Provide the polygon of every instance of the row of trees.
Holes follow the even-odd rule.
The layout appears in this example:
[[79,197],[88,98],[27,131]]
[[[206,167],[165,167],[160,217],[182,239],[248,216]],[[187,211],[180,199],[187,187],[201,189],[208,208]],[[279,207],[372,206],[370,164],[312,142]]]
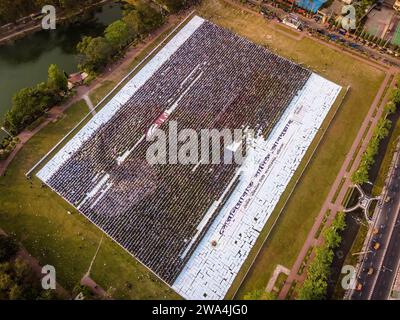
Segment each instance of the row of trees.
[[54,5],[54,6],[62,9],[73,10],[84,5],[95,3],[101,0],[0,0],[0,25],[9,23],[14,22],[19,19],[34,13],[40,12],[42,7],[45,5]]
[[105,30],[103,36],[97,37],[84,37],[77,47],[79,54],[79,69],[91,73],[95,73],[102,70],[105,65],[111,61],[119,57],[125,48],[130,44],[136,42],[155,29],[162,25],[165,19],[165,15],[163,8],[173,11],[179,10],[186,4],[186,0],[159,0],[160,6],[158,7],[151,3],[146,1],[133,1],[131,0],[125,9],[123,18],[109,25]]
[[335,218],[331,226],[324,231],[324,243],[322,246],[315,248],[315,256],[307,270],[307,277],[302,286],[298,292],[298,299],[303,300],[321,300],[326,298],[328,283],[328,279],[330,275],[330,270],[334,255],[334,250],[341,244],[341,232],[346,228],[345,218],[345,214],[340,211]]
[[400,80],[396,89],[392,93],[391,101],[386,105],[382,118],[379,120],[372,137],[363,155],[358,169],[353,173],[352,178],[353,183],[361,185],[369,181],[369,172],[375,162],[375,158],[378,153],[380,144],[385,138],[389,135],[392,123],[387,117],[395,112],[396,112],[397,108],[400,103]]
[[390,49],[388,50],[400,51],[400,46],[394,43],[392,43],[390,39],[387,39],[381,38],[368,32],[364,29],[360,28],[356,30],[355,35],[356,35],[358,39],[362,39],[369,42],[370,43],[375,44],[380,47],[383,48]]
[[63,71],[53,64],[48,68],[48,78],[47,82],[42,82],[35,86],[22,89],[13,96],[11,109],[7,113],[5,117],[4,126],[5,128],[14,134],[17,134],[45,113],[45,111],[63,99],[68,89],[67,77]]

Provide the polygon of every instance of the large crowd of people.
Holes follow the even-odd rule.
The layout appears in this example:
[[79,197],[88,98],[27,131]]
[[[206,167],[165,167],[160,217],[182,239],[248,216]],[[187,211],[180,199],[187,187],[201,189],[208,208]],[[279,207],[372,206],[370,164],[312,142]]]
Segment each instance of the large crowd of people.
[[[146,151],[151,143],[146,141],[137,144],[154,122],[166,110],[174,110],[160,127],[167,132],[169,121],[176,120],[179,130],[190,128],[198,132],[202,129],[230,129],[251,128],[267,137],[289,104],[310,77],[311,72],[209,22],[205,22],[149,79],[109,121],[99,127],[93,135],[75,152],[65,156],[69,159],[48,179],[47,184],[80,210],[83,214],[168,283],[172,284],[189,258],[201,236],[193,240],[208,209],[221,196],[238,169],[239,164],[211,164],[201,163],[197,166],[181,164],[149,165],[146,160]],[[128,150],[133,150],[124,161],[119,163],[117,159]],[[216,212],[203,227],[205,231],[215,216]],[[226,145],[220,144],[222,156]]]

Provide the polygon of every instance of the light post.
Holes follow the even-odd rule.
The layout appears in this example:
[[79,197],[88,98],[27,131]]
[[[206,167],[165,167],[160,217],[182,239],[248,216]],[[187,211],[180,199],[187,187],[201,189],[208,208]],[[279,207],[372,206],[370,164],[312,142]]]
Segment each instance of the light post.
[[12,133],[10,133],[2,126],[1,128],[6,134],[12,138],[14,137],[10,134]]

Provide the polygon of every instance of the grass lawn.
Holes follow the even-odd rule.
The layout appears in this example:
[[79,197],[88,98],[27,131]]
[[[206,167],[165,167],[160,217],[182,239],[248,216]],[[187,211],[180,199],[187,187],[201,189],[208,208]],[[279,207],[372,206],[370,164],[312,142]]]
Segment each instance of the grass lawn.
[[[238,288],[257,252],[261,248],[260,252],[235,297],[241,299],[248,292],[265,287],[277,264],[281,264],[289,268],[292,266],[323,203],[352,143],[385,76],[383,72],[349,56],[343,54],[309,38],[305,38],[300,41],[294,40],[271,28],[270,23],[260,16],[243,11],[221,0],[204,0],[198,11],[202,16],[218,24],[244,36],[254,42],[267,47],[279,54],[305,66],[344,87],[351,86],[350,91],[323,139],[317,152],[311,160],[302,178],[290,198],[285,208],[265,243],[263,243],[289,194],[299,173],[295,176],[255,245],[229,292],[226,298],[232,298]],[[300,171],[305,165],[315,147],[315,140],[300,167]]]
[[90,94],[90,98],[94,106],[95,106],[115,87],[117,83],[111,80],[105,80],[97,87],[93,90],[92,90]]

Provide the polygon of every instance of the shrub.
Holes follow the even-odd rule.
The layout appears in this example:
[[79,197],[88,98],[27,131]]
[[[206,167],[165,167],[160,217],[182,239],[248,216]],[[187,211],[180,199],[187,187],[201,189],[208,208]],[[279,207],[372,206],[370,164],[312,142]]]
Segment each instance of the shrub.
[[4,262],[10,260],[17,252],[19,248],[18,244],[14,238],[9,236],[1,235],[0,236],[0,262]]

